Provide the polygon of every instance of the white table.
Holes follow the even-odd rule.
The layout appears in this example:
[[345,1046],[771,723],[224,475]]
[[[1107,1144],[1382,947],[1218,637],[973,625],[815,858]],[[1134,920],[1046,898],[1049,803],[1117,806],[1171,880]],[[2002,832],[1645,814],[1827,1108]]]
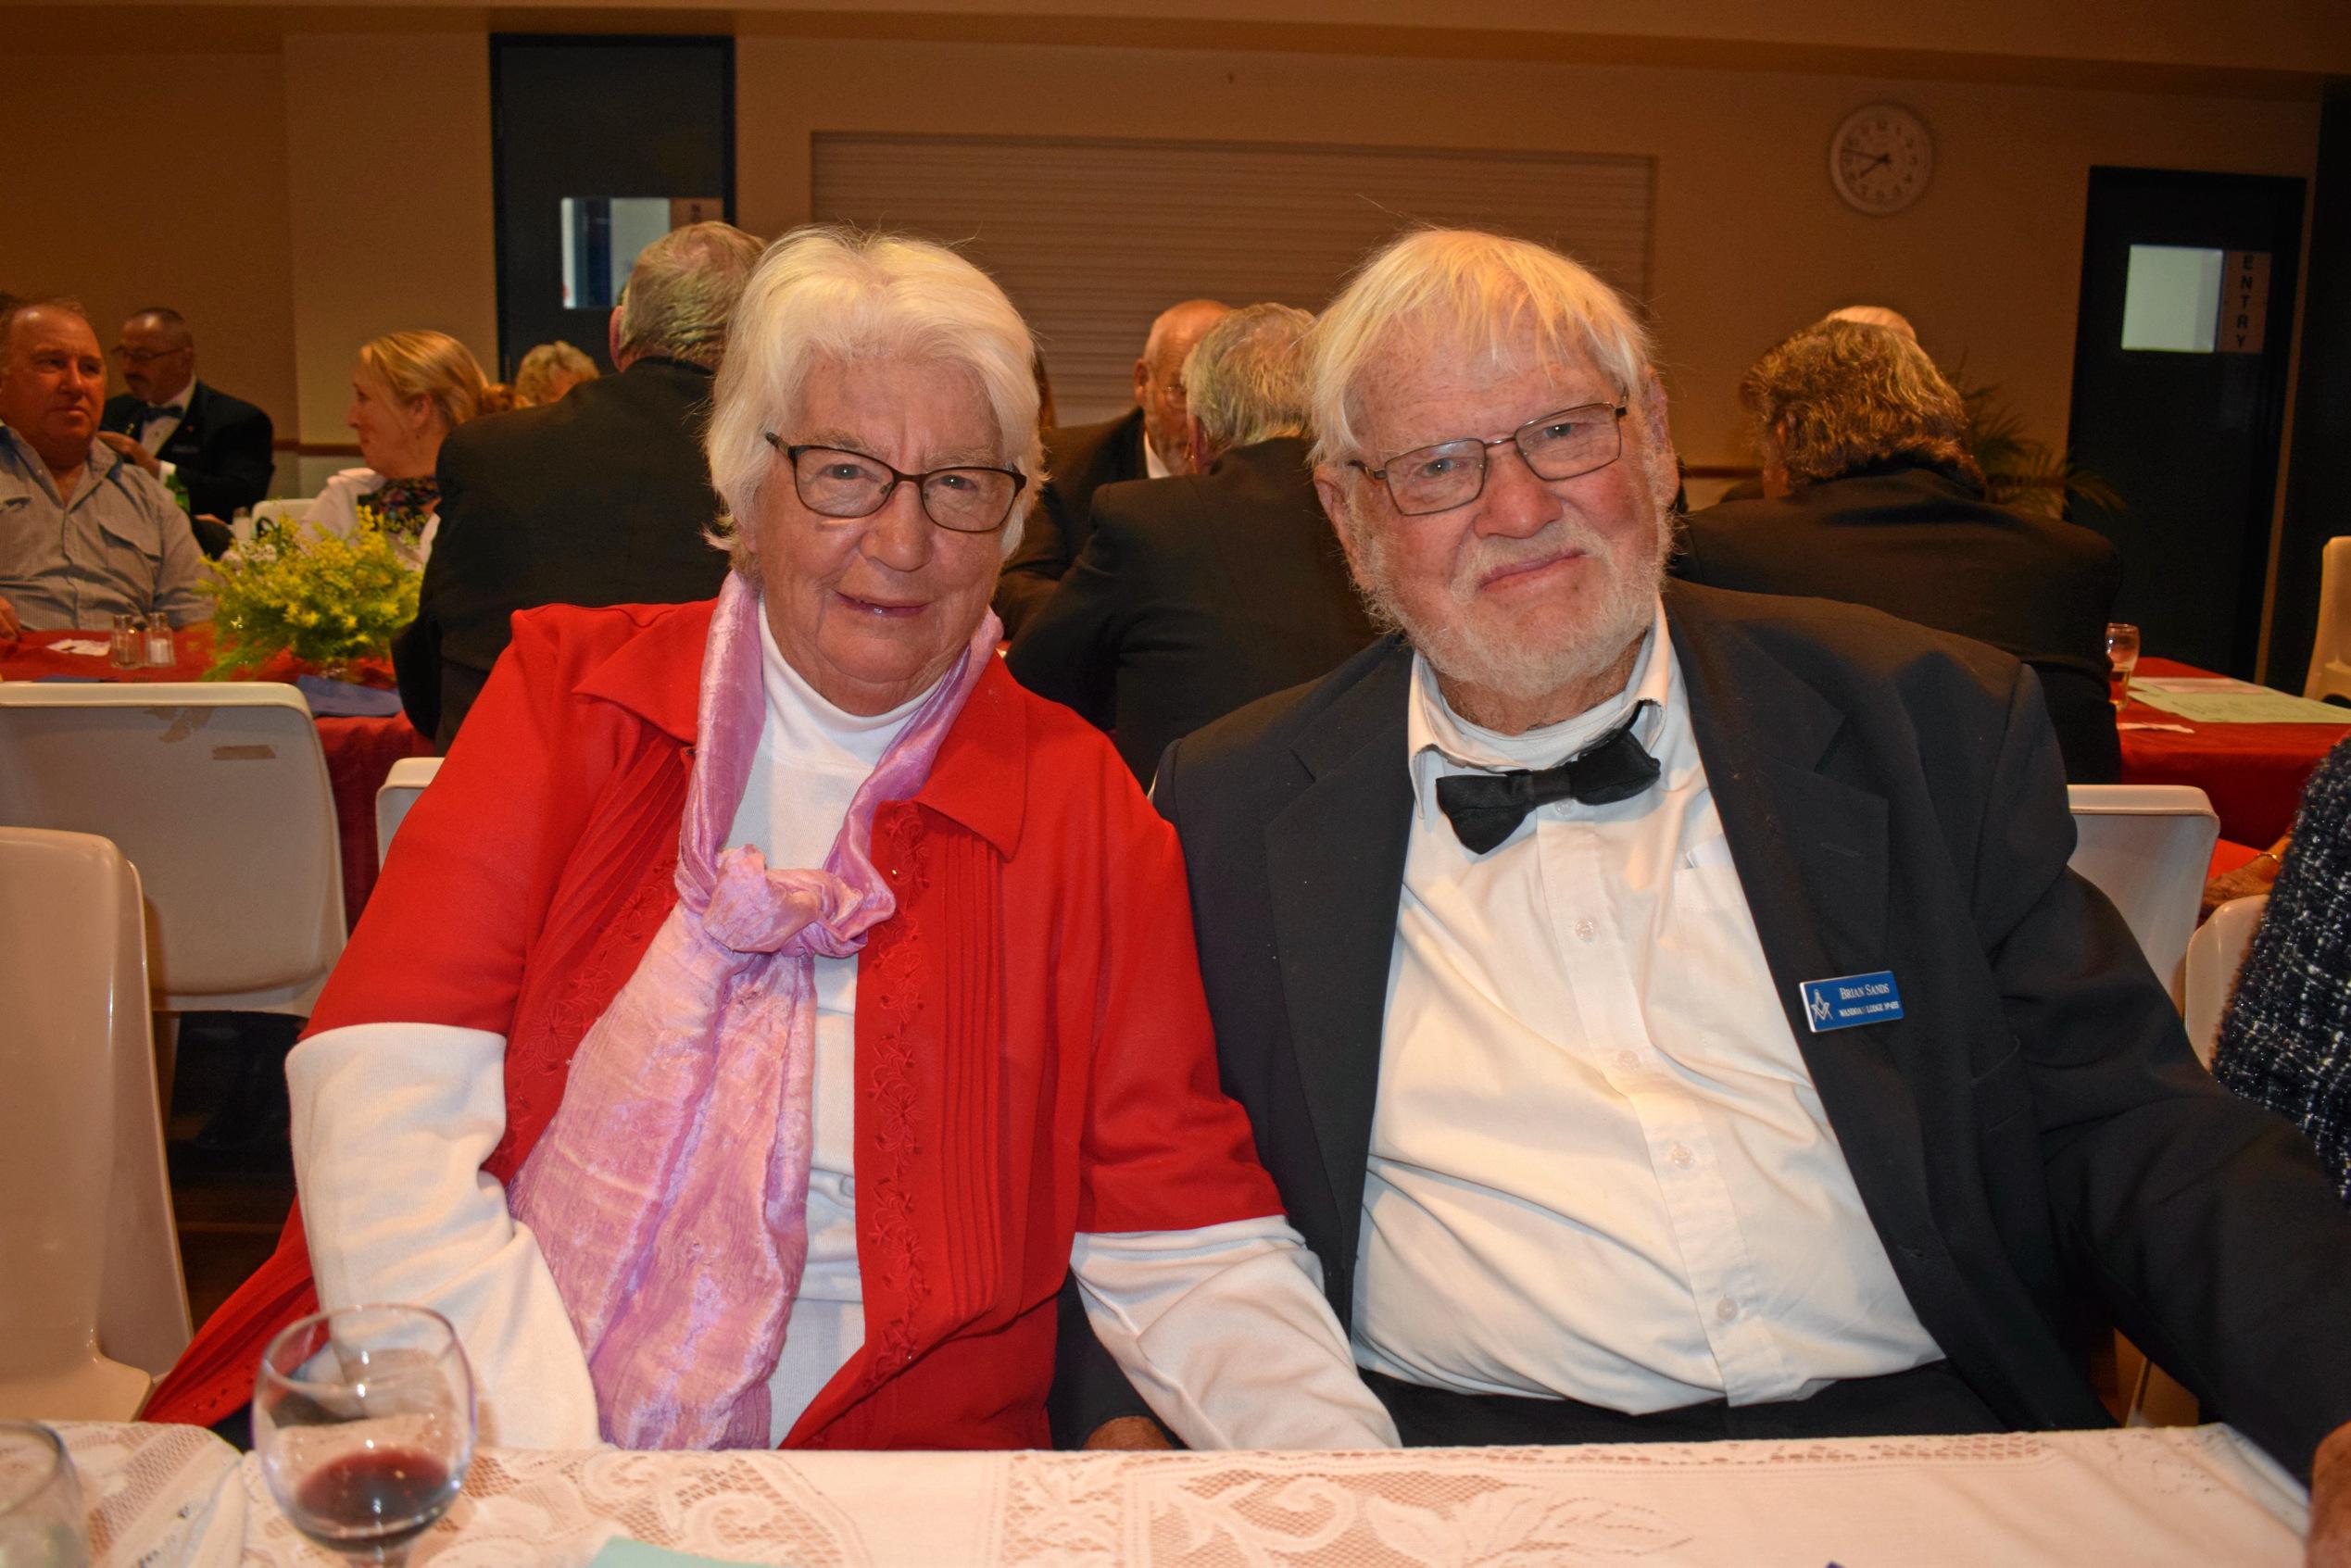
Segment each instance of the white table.
[[[417,1543],[415,1563],[580,1565],[614,1535],[740,1562],[885,1568],[1087,1568],[1182,1564],[1187,1568],[1402,1568],[1418,1564],[1603,1564],[1630,1568],[1795,1568],[2093,1563],[2296,1568],[2307,1504],[2300,1487],[2228,1427],[2213,1426],[2044,1436],[1419,1451],[1398,1454],[828,1454],[483,1451],[450,1517]],[[82,1425],[61,1427],[84,1478],[99,1564],[327,1564],[336,1561],[297,1536],[270,1501],[256,1462],[193,1427]]]

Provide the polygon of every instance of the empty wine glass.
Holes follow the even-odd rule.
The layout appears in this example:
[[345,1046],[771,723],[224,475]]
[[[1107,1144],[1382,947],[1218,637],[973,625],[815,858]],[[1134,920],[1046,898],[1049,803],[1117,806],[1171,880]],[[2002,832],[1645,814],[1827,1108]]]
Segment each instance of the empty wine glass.
[[396,1565],[405,1562],[410,1544],[438,1520],[459,1493],[472,1455],[476,1433],[473,1375],[448,1321],[427,1308],[370,1304],[311,1315],[282,1331],[263,1352],[257,1378],[252,1424],[255,1445],[270,1490],[291,1521],[310,1539],[357,1561]]
[[0,1568],[87,1568],[90,1559],[87,1523],[75,1473],[60,1439],[51,1429],[34,1423],[0,1422]]

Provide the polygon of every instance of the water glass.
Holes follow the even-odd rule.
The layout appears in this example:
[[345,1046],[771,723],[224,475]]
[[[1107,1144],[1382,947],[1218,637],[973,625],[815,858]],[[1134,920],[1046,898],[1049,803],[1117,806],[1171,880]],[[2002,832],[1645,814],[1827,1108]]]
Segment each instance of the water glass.
[[110,621],[109,662],[117,668],[134,669],[144,667],[145,657],[143,624],[140,617],[132,613],[114,613]]
[[59,1437],[47,1427],[30,1423],[0,1421],[0,1568],[88,1568],[90,1554],[87,1523],[75,1471]]
[[476,1432],[473,1376],[450,1323],[439,1314],[419,1306],[356,1306],[301,1319],[279,1334],[263,1352],[257,1378],[252,1424],[255,1448],[271,1493],[293,1524],[313,1541],[355,1561],[397,1565],[404,1562],[410,1544],[434,1524],[458,1496],[472,1456]]
[[2106,626],[2106,646],[2109,669],[2109,697],[2118,713],[2125,705],[2133,671],[2140,656],[2141,635],[2139,628],[2131,623],[2113,622]]

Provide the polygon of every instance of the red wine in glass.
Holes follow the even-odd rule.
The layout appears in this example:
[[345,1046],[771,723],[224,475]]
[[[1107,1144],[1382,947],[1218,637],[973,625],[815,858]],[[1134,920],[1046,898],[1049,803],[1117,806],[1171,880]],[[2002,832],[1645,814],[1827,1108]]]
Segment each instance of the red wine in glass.
[[301,1482],[287,1513],[299,1529],[322,1545],[340,1549],[398,1547],[416,1537],[438,1519],[458,1492],[447,1466],[434,1456],[413,1449],[362,1449],[329,1461]]

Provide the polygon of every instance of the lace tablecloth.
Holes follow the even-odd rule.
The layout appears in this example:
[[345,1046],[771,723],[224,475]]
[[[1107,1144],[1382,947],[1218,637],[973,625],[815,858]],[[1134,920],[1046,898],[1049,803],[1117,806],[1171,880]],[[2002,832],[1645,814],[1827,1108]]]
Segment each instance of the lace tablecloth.
[[[2297,1566],[2307,1509],[2299,1487],[2227,1427],[2033,1436],[1526,1449],[1421,1450],[1404,1454],[644,1454],[488,1450],[479,1456],[452,1515],[418,1543],[411,1562],[447,1568],[511,1563],[578,1568],[614,1535],[736,1562],[806,1565],[1026,1568],[1398,1568],[1593,1564],[1660,1568],[2077,1564]],[[86,1481],[100,1564],[327,1564],[335,1561],[297,1536],[269,1499],[256,1463],[189,1427],[64,1427]]]

